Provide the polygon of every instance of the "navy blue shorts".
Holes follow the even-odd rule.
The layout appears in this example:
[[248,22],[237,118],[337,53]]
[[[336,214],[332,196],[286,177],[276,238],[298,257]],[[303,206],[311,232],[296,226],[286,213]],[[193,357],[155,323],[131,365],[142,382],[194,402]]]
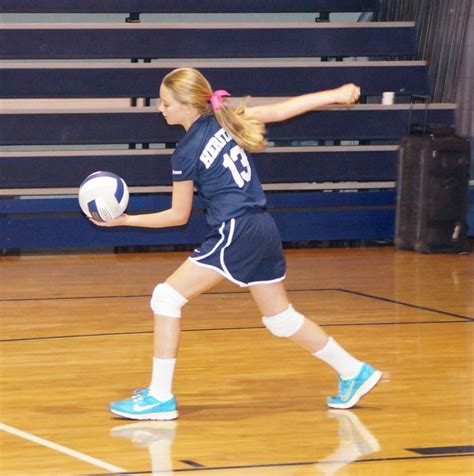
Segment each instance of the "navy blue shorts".
[[277,282],[284,279],[286,266],[282,248],[280,235],[273,218],[267,213],[263,211],[255,213],[251,213],[229,220],[214,228],[200,247],[194,251],[189,259],[196,264],[213,269],[221,274],[231,281],[243,287],[253,285]]

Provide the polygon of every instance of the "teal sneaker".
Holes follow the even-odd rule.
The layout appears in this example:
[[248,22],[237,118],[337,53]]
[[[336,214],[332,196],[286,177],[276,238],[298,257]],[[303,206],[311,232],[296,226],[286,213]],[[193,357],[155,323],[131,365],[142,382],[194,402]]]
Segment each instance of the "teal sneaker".
[[134,393],[132,397],[122,401],[113,402],[108,406],[111,412],[125,418],[136,420],[172,420],[178,418],[178,414],[175,397],[173,397],[163,403],[150,395],[148,391],[142,391],[139,393]]
[[328,406],[332,408],[343,409],[347,409],[356,405],[362,396],[369,392],[379,381],[382,375],[380,371],[376,370],[368,364],[364,363],[358,375],[352,379],[344,380],[339,377],[339,395],[327,399]]

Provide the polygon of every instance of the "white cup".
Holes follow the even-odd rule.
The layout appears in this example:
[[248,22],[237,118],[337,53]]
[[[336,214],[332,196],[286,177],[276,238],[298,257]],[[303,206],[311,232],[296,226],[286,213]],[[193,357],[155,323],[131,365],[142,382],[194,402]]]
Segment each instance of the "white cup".
[[393,92],[383,92],[382,99],[382,104],[385,105],[389,105],[394,104],[395,93]]

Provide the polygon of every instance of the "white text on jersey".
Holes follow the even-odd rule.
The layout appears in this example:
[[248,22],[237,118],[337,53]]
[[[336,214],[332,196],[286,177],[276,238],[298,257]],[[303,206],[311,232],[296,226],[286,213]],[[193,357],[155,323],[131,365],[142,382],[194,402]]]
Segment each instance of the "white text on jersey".
[[222,128],[218,130],[208,142],[200,156],[200,159],[204,164],[207,170],[211,166],[214,161],[223,148],[231,139],[227,132]]

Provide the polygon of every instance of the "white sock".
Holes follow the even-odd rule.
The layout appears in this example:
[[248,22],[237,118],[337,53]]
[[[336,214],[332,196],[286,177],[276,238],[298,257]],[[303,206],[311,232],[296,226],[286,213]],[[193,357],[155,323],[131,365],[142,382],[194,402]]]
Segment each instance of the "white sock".
[[358,374],[363,364],[362,362],[356,359],[339,345],[331,336],[326,344],[323,348],[312,355],[324,361],[336,370],[343,379],[352,379]]
[[162,359],[153,357],[153,365],[151,382],[149,387],[149,391],[152,396],[161,401],[167,401],[173,396],[172,391],[172,385],[176,363],[176,359]]

